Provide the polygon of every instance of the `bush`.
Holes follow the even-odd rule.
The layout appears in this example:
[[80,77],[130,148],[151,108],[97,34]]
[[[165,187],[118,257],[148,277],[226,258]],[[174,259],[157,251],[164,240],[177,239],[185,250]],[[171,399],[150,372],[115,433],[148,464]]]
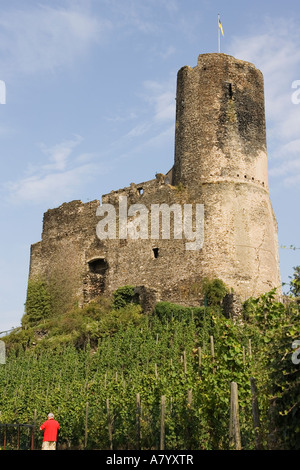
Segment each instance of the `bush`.
[[25,305],[25,314],[22,319],[22,326],[27,326],[36,324],[45,318],[49,317],[51,310],[51,303],[50,294],[48,288],[47,282],[39,278],[34,279],[29,279],[27,293],[27,297]]
[[211,280],[207,279],[204,279],[202,283],[202,292],[207,302],[207,305],[210,306],[220,305],[228,290],[224,282],[220,279],[215,279]]
[[134,286],[127,285],[117,289],[113,294],[113,308],[118,309],[125,307],[127,304],[134,303],[134,297],[135,295],[134,290]]

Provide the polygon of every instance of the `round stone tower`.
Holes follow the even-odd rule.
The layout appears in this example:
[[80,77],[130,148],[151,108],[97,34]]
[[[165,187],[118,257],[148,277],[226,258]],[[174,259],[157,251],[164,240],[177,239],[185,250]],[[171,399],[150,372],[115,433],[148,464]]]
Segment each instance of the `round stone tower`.
[[228,177],[249,179],[261,183],[264,187],[268,186],[266,143],[264,96],[263,74],[251,64],[234,58],[229,55],[212,53],[199,56],[198,65],[194,68],[184,67],[178,71],[175,149],[175,156],[174,177],[175,185],[180,182],[184,185],[191,187],[198,184],[201,180],[213,177]]
[[193,68],[186,66],[179,70],[177,80],[177,93],[175,143],[175,158],[173,172],[173,183],[176,187],[180,183],[186,188],[190,200],[204,203],[205,219],[204,245],[199,268],[202,276],[218,276],[245,298],[263,293],[275,287],[281,287],[279,267],[277,229],[277,224],[269,198],[263,75],[254,65],[224,54],[211,53],[200,55],[197,66]]

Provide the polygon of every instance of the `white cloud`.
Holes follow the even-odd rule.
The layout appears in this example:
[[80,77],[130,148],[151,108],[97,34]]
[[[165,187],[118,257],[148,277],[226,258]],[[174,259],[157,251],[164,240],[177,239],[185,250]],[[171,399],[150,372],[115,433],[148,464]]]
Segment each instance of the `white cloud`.
[[42,202],[51,201],[55,204],[59,202],[62,198],[65,199],[70,197],[75,187],[79,185],[82,180],[82,178],[91,172],[90,165],[83,165],[83,166],[59,173],[52,173],[45,175],[36,175],[25,178],[17,182],[9,184],[11,200],[17,202]]
[[[110,151],[114,150],[115,154],[119,148],[120,150],[121,159],[126,157],[129,151],[131,155],[137,152],[141,153],[149,147],[157,146],[158,143],[170,138],[170,128],[174,132],[174,126],[176,107],[175,95],[176,96],[174,77],[172,73],[172,78],[161,82],[155,81],[143,81],[143,92],[136,93],[140,102],[136,112],[130,114],[127,120],[128,122],[133,121],[132,127],[124,134],[114,141],[110,147]],[[114,119],[121,122],[126,120],[125,119],[118,118]],[[127,152],[127,147],[130,142],[130,148]]]
[[[274,151],[273,156],[276,158],[287,160],[290,158],[294,158],[298,156],[300,156],[300,139],[295,139],[281,145],[278,149]],[[298,127],[299,125],[299,120],[298,122]]]
[[153,9],[153,0],[145,0],[141,1],[131,0],[124,1],[116,0],[108,0],[110,7],[111,14],[116,18],[118,25],[126,28],[126,33],[131,34],[136,31],[148,35],[148,34],[153,35],[160,34],[161,28],[160,22],[164,16],[164,12],[166,12],[170,15],[177,10],[174,1],[168,0],[160,0]]
[[175,100],[176,94],[175,88],[174,73],[171,80],[165,82],[149,81],[144,81],[144,87],[147,93],[144,98],[150,105],[154,110],[154,120],[161,122],[174,121],[175,116],[176,102]]
[[111,26],[108,21],[101,21],[87,12],[81,11],[73,7],[65,8],[56,8],[39,4],[31,8],[27,6],[23,9],[17,9],[1,11],[0,20],[0,48],[2,72],[9,73],[26,73],[31,74],[41,71],[50,71],[54,69],[71,63],[82,54],[86,52],[89,47],[102,39]]
[[138,124],[138,125],[134,127],[129,131],[125,137],[128,138],[134,138],[142,136],[150,130],[151,126],[151,124],[146,122],[144,123]]
[[135,119],[138,117],[136,113],[132,111],[130,112],[124,112],[124,114],[118,114],[111,116],[109,116],[105,117],[106,121],[114,123],[120,123],[130,121]]
[[75,147],[82,141],[82,136],[75,136],[75,140],[69,141],[65,141],[54,146],[55,147],[47,148],[44,144],[40,144],[40,148],[46,155],[50,155],[50,163],[44,165],[41,167],[45,170],[58,170],[63,171],[66,167],[68,158],[72,152]]
[[164,60],[165,60],[172,56],[176,54],[176,48],[173,46],[169,46],[165,49],[163,49],[159,52],[159,56]]
[[48,161],[39,165],[30,165],[25,176],[19,180],[6,183],[5,188],[8,194],[9,203],[22,203],[26,202],[35,203],[47,202],[53,204],[57,204],[72,197],[77,188],[81,186],[83,181],[87,181],[95,173],[96,169],[93,160],[94,155],[85,153],[73,157],[73,151],[82,142],[82,137],[76,135],[74,140],[65,141],[49,148],[42,144],[39,145],[43,153],[48,156]]
[[[300,158],[296,159],[293,159],[283,163],[279,166],[277,166],[273,168],[269,171],[270,175],[275,176],[280,176],[290,174],[295,175],[295,173],[298,173],[300,169]],[[293,177],[292,179],[294,179],[294,175]],[[300,172],[299,175],[300,177]]]

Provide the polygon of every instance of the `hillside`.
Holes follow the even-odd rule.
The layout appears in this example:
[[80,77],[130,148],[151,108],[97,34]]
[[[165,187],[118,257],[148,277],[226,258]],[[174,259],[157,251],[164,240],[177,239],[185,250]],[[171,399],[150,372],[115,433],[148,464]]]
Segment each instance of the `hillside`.
[[[229,435],[231,382],[236,382],[238,389],[239,423],[242,449],[300,449],[299,407],[300,367],[293,359],[292,342],[300,338],[300,305],[292,299],[286,304],[277,301],[274,291],[244,303],[242,318],[237,322],[225,317],[217,297],[208,297],[208,306],[188,308],[165,302],[158,303],[152,315],[144,315],[139,304],[134,304],[130,285],[119,289],[111,300],[102,298],[82,309],[75,308],[59,316],[51,316],[47,306],[47,294],[40,285],[31,300],[29,295],[22,329],[4,338],[7,348],[7,362],[0,367],[0,395],[1,423],[42,423],[51,410],[60,422],[59,448],[95,449],[187,449],[220,450],[234,448],[237,442]],[[30,437],[28,430],[21,428],[20,447],[27,448]],[[11,429],[5,448],[16,446],[16,436]],[[257,405],[259,427],[254,430],[252,404]],[[42,436],[36,431],[35,446],[39,449]],[[250,379],[255,379],[257,394],[253,395]]]

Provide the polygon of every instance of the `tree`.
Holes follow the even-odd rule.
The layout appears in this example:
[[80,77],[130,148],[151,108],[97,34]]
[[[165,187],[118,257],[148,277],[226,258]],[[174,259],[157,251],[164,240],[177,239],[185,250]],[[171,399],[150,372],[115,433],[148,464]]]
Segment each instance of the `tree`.
[[289,276],[291,280],[290,285],[290,292],[293,296],[297,298],[297,302],[300,303],[300,266],[298,266],[293,268],[294,270],[294,277]]

